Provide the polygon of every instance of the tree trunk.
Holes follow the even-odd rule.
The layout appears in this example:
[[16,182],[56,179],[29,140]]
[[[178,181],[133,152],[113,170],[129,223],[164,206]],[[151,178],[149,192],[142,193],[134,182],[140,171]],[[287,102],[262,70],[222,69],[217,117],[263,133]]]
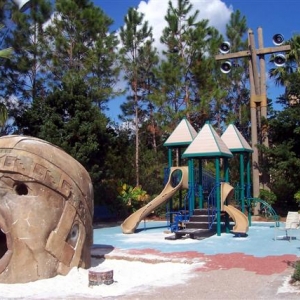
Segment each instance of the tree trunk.
[[135,96],[134,94],[135,100],[135,127],[136,135],[135,139],[136,143],[135,160],[136,178],[136,186],[139,186],[139,165],[139,120],[138,105],[138,101],[137,90],[135,86],[135,92],[134,90]]

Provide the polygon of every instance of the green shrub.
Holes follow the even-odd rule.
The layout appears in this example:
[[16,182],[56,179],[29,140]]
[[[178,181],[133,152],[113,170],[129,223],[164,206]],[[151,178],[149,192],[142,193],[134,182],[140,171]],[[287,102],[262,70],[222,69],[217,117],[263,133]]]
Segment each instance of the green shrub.
[[273,205],[277,200],[277,196],[271,191],[266,190],[262,189],[260,189],[260,191],[259,198],[265,201],[270,205]]
[[296,281],[300,281],[300,261],[297,261],[295,264],[295,268],[294,272],[292,276],[292,280]]
[[118,199],[119,199],[128,207],[129,211],[134,212],[143,206],[149,201],[150,197],[147,193],[147,192],[143,190],[140,186],[134,187],[125,183],[120,182],[118,188]]
[[294,197],[297,203],[300,205],[300,190],[298,191],[294,194]]

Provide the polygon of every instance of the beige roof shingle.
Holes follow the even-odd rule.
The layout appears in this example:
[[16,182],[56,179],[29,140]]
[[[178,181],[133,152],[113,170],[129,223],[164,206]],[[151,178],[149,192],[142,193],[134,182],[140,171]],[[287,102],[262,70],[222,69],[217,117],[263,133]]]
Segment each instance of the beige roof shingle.
[[217,133],[209,122],[207,122],[200,131],[192,142],[184,152],[182,156],[185,157],[232,157],[232,153],[221,138]]
[[165,142],[164,145],[165,146],[169,147],[188,146],[193,140],[196,137],[197,133],[196,131],[186,118],[185,118],[181,120],[181,121],[177,126],[172,133]]
[[225,143],[232,153],[233,152],[253,152],[252,148],[251,147],[236,127],[235,125],[231,124],[230,124],[222,135],[221,138]]

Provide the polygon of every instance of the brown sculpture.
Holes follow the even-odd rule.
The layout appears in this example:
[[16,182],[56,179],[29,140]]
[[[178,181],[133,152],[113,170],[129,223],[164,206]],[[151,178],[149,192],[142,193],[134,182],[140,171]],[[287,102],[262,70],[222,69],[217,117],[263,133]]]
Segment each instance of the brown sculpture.
[[93,240],[92,218],[93,214],[93,189],[89,175],[82,165],[58,147],[39,139],[22,136],[6,136],[0,138],[0,274],[0,283],[24,283],[53,277],[59,274],[66,275],[72,267],[90,268],[90,250]]

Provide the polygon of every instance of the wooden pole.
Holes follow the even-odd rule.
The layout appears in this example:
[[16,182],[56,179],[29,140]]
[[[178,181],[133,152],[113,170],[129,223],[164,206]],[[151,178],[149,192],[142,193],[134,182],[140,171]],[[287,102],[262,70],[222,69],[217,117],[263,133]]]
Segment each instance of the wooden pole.
[[[257,134],[257,106],[256,102],[259,100],[259,96],[257,92],[259,92],[259,87],[256,88],[255,79],[255,77],[257,81],[258,76],[254,76],[254,68],[257,73],[257,68],[253,67],[255,65],[256,67],[256,60],[257,59],[253,60],[253,54],[249,58],[249,69],[250,91],[250,104],[251,126],[251,139],[253,152],[252,155],[252,187],[253,197],[258,197],[259,193],[259,181],[258,158],[258,152],[257,145],[258,141]],[[250,43],[253,43],[253,34],[252,30],[248,30],[248,42],[250,51],[256,46]],[[249,37],[251,33],[252,37]]]
[[[260,69],[260,86],[261,102],[260,107],[261,105],[261,118],[265,120],[265,123],[267,119],[267,105],[266,84],[266,76],[265,59],[264,55],[260,55],[259,57]],[[268,127],[266,123],[260,126],[261,139],[261,143],[266,147],[269,147],[268,134]],[[261,178],[260,180],[263,187],[263,189],[265,189],[269,190],[269,188],[267,184],[269,182],[269,178],[268,174],[266,174],[265,170],[262,170]],[[259,49],[263,49],[264,48],[263,39],[263,32],[261,27],[259,27],[258,30],[258,37]],[[265,158],[263,154],[262,153],[261,158],[262,162],[264,162]]]
[[[266,119],[267,119],[267,105],[266,84],[266,76],[265,59],[264,55],[260,55],[259,57],[260,67],[260,84],[261,104],[261,116]],[[262,129],[262,143],[267,147],[269,146],[267,128],[265,125]],[[264,48],[263,39],[263,34],[262,29],[260,26],[258,29],[258,37],[259,49],[263,49]]]
[[[266,90],[265,67],[265,62],[264,55],[269,54],[273,54],[279,52],[285,52],[291,49],[291,45],[284,45],[273,47],[264,47],[263,40],[262,29],[258,28],[259,49],[256,49],[253,31],[249,28],[248,33],[248,50],[239,51],[234,53],[220,54],[215,56],[215,60],[225,60],[237,58],[248,57],[249,59],[249,69],[250,91],[250,103],[251,125],[251,135],[253,152],[252,157],[252,173],[253,197],[258,197],[259,193],[260,183],[259,160],[259,155],[257,147],[258,141],[258,128],[261,122],[261,117],[267,118],[267,103]],[[263,143],[268,147],[267,127],[264,127],[259,129],[263,137]],[[259,56],[260,64],[260,77],[258,70],[256,60]]]

